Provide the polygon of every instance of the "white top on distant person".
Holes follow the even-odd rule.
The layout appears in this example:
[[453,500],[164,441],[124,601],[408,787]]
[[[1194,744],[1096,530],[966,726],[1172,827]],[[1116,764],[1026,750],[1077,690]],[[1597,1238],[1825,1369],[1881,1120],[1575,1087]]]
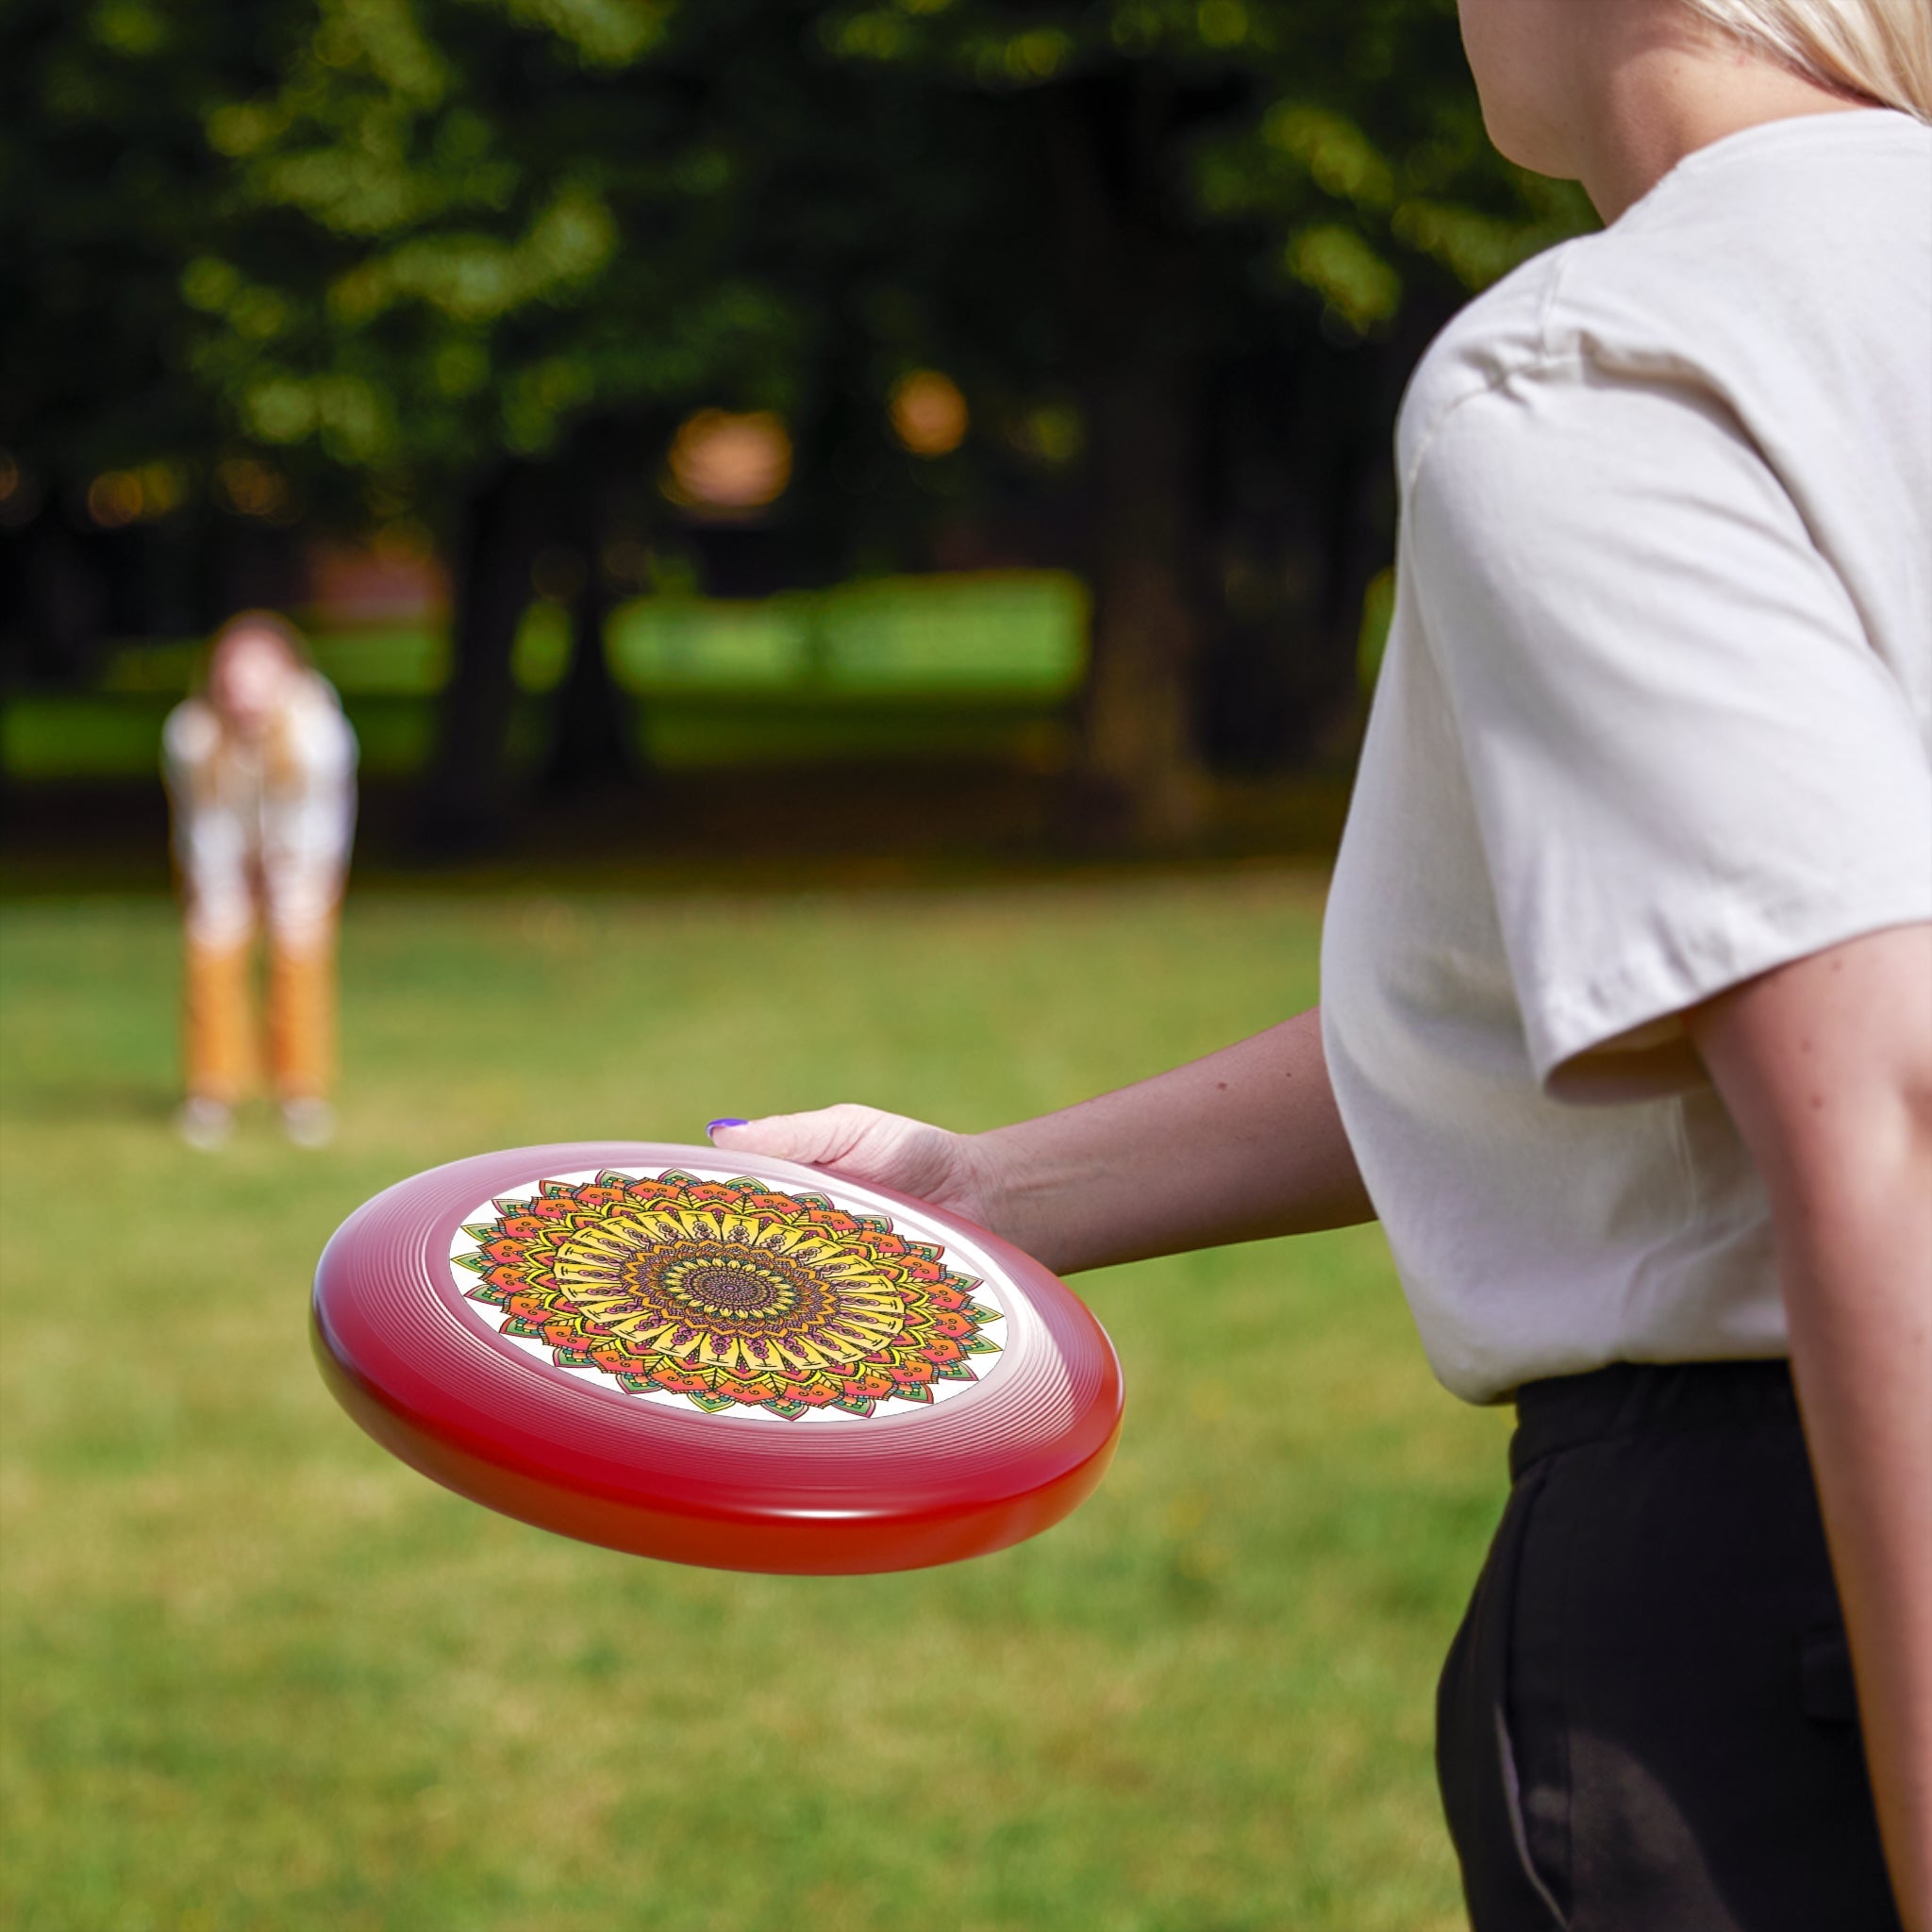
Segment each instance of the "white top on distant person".
[[328,1098],[334,1048],[336,922],[355,823],[357,742],[331,686],[314,670],[297,631],[275,613],[251,610],[225,624],[211,645],[204,689],[174,709],[165,724],[163,750],[186,929],[184,1038],[188,1098],[177,1120],[184,1137],[201,1148],[219,1144],[230,1130],[232,1109],[254,1084],[259,1061],[249,992],[257,930],[266,925],[269,956],[268,1068],[287,1133],[299,1144],[321,1144],[334,1127]]
[[1492,140],[1521,166],[1583,182],[1609,228],[1534,260],[1450,325],[1404,405],[1397,613],[1331,904],[1320,1008],[1187,1067],[1041,1119],[968,1136],[852,1105],[715,1127],[721,1147],[806,1160],[935,1201],[994,1229],[1062,1271],[1383,1217],[1438,1374],[1473,1400],[1611,1363],[1790,1356],[1857,1670],[1863,1737],[1891,1880],[1907,1932],[1932,1932],[1932,8],[1910,0],[1461,0],[1464,37]]

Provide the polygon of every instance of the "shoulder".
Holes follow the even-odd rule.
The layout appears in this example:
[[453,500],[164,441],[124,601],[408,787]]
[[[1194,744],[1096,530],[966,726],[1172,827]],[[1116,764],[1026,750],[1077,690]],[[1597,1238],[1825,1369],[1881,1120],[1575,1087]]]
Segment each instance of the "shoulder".
[[1922,358],[1925,329],[1932,326],[1932,129],[1902,114],[1873,112],[1758,125],[1690,156],[1609,229],[1561,244],[1526,263],[1460,311],[1426,352],[1405,396],[1398,437],[1401,482],[1408,488],[1445,425],[1480,399],[1540,391],[1645,392],[1663,385],[1755,427],[1854,357],[1869,369]]
[[319,673],[307,673],[289,709],[287,724],[290,743],[304,766],[311,770],[325,771],[354,762],[357,741],[333,686]]
[[1670,259],[1687,239],[1674,231],[1659,236],[1640,208],[1612,228],[1561,244],[1532,259],[1469,305],[1444,328],[1424,358],[1406,395],[1400,419],[1399,450],[1403,483],[1410,486],[1449,424],[1504,413],[1493,408],[1537,391],[1547,397],[1626,380],[1652,384],[1661,377],[1702,387],[1721,387],[1725,341],[1753,301],[1749,276],[1713,273],[1707,252],[1692,245],[1690,274]]
[[1561,244],[1531,259],[1466,306],[1439,334],[1420,361],[1405,393],[1398,423],[1398,475],[1408,484],[1442,425],[1465,404],[1488,394],[1546,360],[1547,320],[1574,256],[1599,238],[1590,237]]

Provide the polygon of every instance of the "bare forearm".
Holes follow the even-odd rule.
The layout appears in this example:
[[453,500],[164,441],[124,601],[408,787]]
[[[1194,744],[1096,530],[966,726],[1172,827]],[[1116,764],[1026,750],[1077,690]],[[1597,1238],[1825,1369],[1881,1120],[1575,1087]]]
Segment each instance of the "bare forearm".
[[1334,1102],[1322,1048],[1318,1008],[1274,1028],[1156,1077],[1053,1114],[974,1136],[970,1144],[993,1209],[993,1224],[1062,1274],[1163,1253],[1354,1224],[1374,1218]]
[[1814,955],[1739,987],[1689,1017],[1693,1039],[1762,1174],[1772,1207],[1794,1374],[1853,1655],[1867,1756],[1890,1866],[1908,1932],[1932,1932],[1932,925],[1885,929]]
[[1781,1242],[1792,1362],[1858,1681],[1863,1735],[1887,1849],[1907,1925],[1914,1932],[1932,1932],[1932,1151],[1858,1180],[1859,1200],[1811,1227],[1788,1229]]

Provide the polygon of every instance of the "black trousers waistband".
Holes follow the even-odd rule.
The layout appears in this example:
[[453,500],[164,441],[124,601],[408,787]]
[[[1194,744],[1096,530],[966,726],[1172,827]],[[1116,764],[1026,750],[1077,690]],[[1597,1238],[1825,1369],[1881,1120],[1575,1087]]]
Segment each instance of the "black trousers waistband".
[[1515,1479],[1546,1457],[1591,1442],[1652,1432],[1724,1424],[1746,1425],[1799,1420],[1789,1363],[1780,1359],[1661,1364],[1620,1363],[1579,1374],[1526,1383],[1517,1394],[1518,1424],[1510,1443],[1510,1473]]

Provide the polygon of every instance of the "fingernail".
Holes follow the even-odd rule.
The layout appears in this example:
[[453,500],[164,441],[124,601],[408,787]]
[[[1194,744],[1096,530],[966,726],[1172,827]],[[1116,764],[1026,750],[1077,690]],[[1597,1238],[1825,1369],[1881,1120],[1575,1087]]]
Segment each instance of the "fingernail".
[[749,1124],[745,1119],[726,1117],[711,1121],[708,1124],[706,1131],[708,1137],[720,1128]]

